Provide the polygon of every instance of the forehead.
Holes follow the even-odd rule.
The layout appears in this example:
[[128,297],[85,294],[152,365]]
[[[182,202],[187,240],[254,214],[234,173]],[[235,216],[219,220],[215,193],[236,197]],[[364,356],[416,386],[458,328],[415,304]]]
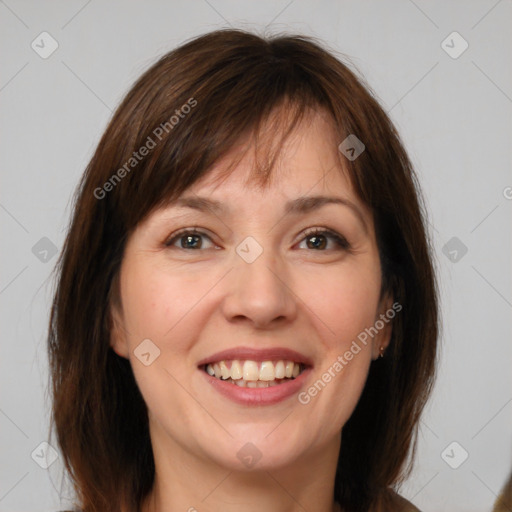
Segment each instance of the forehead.
[[[342,156],[338,150],[339,141],[330,116],[322,111],[309,111],[285,138],[279,133],[282,129],[270,118],[261,127],[256,138],[248,137],[212,166],[210,170],[204,177],[189,188],[183,195],[196,194],[207,195],[235,203],[243,190],[245,203],[250,195],[255,201],[265,196],[296,197],[310,193],[314,194],[342,193],[354,200],[358,201]],[[261,179],[268,174],[268,180]]]
[[[355,193],[343,156],[339,153],[336,133],[329,117],[317,112],[303,119],[277,149],[271,169],[267,169],[269,147],[261,142],[272,143],[275,138],[271,123],[262,127],[263,138],[259,139],[259,148],[255,147],[254,139],[250,139],[234,148],[215,164],[203,178],[187,189],[178,197],[164,206],[163,213],[172,211],[174,215],[194,211],[232,219],[251,218],[252,222],[268,218],[275,222],[274,216],[281,218],[290,215],[296,216],[309,213],[329,204],[337,204],[348,208],[357,218],[367,235],[374,231],[372,211]],[[261,174],[269,170],[269,180],[260,180]]]

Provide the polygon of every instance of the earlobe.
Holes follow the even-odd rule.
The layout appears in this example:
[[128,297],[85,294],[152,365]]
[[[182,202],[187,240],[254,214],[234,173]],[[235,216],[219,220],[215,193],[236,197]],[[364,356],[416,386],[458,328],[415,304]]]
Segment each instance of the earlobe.
[[[393,301],[393,297],[387,295],[381,302],[379,309],[379,312],[376,318],[375,326],[378,327],[378,334],[374,337],[372,349],[372,359],[375,360],[379,358],[383,358],[391,340],[392,330],[392,319],[394,316]],[[392,310],[393,316],[389,315]]]
[[385,357],[385,352],[388,347],[391,340],[392,329],[392,325],[390,320],[388,320],[388,323],[380,330],[378,335],[374,338],[373,353],[373,358],[374,360]]
[[122,318],[120,313],[117,308],[113,306],[110,310],[110,345],[113,350],[116,354],[120,356],[128,359],[128,345],[124,330]]

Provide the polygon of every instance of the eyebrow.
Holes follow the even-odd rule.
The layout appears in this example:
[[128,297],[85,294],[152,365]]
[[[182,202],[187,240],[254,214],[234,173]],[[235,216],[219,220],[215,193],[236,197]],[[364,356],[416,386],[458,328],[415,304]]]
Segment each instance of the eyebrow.
[[[315,196],[306,196],[291,200],[285,204],[284,211],[284,215],[295,215],[306,214],[319,209],[324,206],[330,204],[337,204],[345,206],[351,209],[355,214],[363,225],[365,232],[368,232],[368,227],[361,211],[354,203],[347,199],[341,197],[317,195]],[[230,211],[228,207],[220,201],[198,196],[192,197],[182,197],[173,202],[168,206],[177,207],[188,208],[203,212],[213,212],[220,215],[226,214]]]

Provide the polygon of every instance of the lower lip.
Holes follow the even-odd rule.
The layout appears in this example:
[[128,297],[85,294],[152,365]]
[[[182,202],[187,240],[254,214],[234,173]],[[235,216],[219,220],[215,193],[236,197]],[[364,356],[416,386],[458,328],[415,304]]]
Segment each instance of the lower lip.
[[294,379],[274,386],[263,388],[249,388],[236,385],[211,376],[203,370],[200,370],[211,385],[219,392],[226,397],[235,402],[244,405],[271,405],[285,400],[298,393],[303,386],[311,368],[306,368],[299,376]]

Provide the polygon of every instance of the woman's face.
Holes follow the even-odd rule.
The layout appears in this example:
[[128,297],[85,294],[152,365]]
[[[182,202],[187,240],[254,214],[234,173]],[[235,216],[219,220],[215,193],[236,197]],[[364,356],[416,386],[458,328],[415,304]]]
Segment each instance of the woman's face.
[[337,141],[327,115],[316,113],[300,124],[282,149],[269,187],[263,190],[245,183],[253,169],[252,151],[247,152],[228,179],[214,183],[214,179],[230,162],[230,155],[216,164],[211,173],[184,193],[177,202],[154,212],[138,226],[127,243],[120,274],[121,311],[114,311],[113,350],[129,359],[138,385],[148,407],[153,448],[170,455],[180,452],[235,470],[257,464],[259,468],[284,467],[316,453],[338,454],[340,431],[352,413],[362,391],[370,365],[389,341],[390,324],[380,320],[392,301],[380,302],[381,272],[371,211],[359,200],[338,160]]

